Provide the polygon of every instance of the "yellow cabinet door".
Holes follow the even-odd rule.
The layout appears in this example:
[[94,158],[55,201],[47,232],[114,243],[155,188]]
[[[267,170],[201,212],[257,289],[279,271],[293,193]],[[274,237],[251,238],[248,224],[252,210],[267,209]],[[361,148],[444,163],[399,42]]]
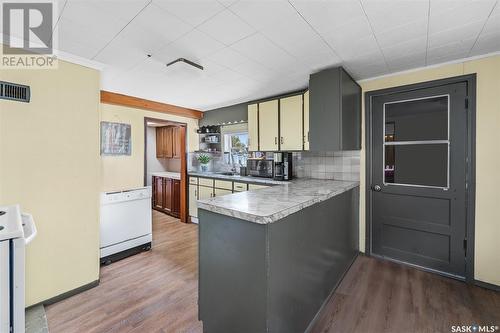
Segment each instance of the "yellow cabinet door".
[[303,116],[304,122],[304,129],[303,133],[304,137],[304,150],[309,150],[309,90],[307,90],[304,94],[304,118]]
[[199,191],[198,196],[198,198],[199,200],[206,199],[213,197],[213,187],[199,186],[198,191]]
[[217,197],[229,194],[232,194],[232,190],[229,190],[216,188],[215,190],[215,194],[213,194]]
[[284,151],[297,150],[303,150],[303,128],[302,95],[303,94],[280,99],[280,150]]
[[189,215],[195,217],[197,217],[197,201],[198,191],[198,187],[199,186],[190,184],[189,187]]
[[278,145],[278,125],[279,127],[278,118],[278,100],[273,100],[267,102],[259,103],[259,141],[260,151],[277,151],[279,146]]
[[258,134],[259,136],[258,128],[259,124],[258,123],[258,104],[252,104],[248,106],[248,137],[249,151],[259,151],[259,139]]

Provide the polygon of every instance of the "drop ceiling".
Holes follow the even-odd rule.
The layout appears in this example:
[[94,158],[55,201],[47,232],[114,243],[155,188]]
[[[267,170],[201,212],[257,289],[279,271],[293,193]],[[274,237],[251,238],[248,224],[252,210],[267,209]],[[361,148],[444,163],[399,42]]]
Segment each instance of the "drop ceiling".
[[[310,73],[335,65],[342,65],[358,80],[429,65],[500,51],[500,4],[495,0],[242,0],[112,0],[59,0],[59,16],[55,28],[58,38],[58,48],[69,53],[106,64],[101,77],[103,89],[203,110],[229,105],[306,87]],[[166,63],[181,57],[200,64],[205,70],[188,70],[166,67]]]

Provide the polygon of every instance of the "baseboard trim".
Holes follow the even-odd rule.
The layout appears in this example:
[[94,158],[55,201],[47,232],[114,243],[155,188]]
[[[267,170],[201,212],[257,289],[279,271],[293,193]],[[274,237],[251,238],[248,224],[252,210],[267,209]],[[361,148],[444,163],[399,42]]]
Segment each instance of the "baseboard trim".
[[86,291],[95,287],[99,285],[100,281],[99,279],[84,285],[63,293],[61,294],[48,299],[29,306],[27,309],[40,305],[44,305],[45,306],[53,304],[73,296],[82,292]]
[[305,333],[312,333],[315,328],[319,319],[320,319],[323,312],[330,300],[333,298],[336,291],[343,279],[354,263],[356,259],[360,256],[364,255],[364,254],[358,251],[358,252],[351,261],[351,262],[348,267],[342,275],[341,279],[338,282],[333,288],[330,293],[321,306],[309,324],[305,331]]
[[474,284],[477,286],[481,287],[495,291],[500,292],[500,286],[498,285],[493,284],[477,280],[474,280]]

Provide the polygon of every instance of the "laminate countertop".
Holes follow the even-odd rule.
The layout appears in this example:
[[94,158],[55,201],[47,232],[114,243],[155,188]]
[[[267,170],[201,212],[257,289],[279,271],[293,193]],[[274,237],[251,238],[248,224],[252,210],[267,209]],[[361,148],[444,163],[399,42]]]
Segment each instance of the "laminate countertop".
[[249,176],[245,176],[233,175],[235,176],[228,175],[224,175],[219,173],[211,172],[188,172],[188,176],[207,178],[211,178],[216,179],[233,181],[259,184],[276,185],[280,185],[287,184],[289,181],[277,181],[270,178],[257,177]]
[[168,178],[173,179],[180,180],[180,173],[176,172],[155,172],[151,173],[152,176]]
[[204,209],[212,212],[245,220],[260,224],[265,224],[272,223],[305,208],[326,200],[359,186],[359,182],[355,181],[342,181],[315,179],[297,179],[289,182],[271,187],[226,195],[202,200],[198,200],[198,208]]

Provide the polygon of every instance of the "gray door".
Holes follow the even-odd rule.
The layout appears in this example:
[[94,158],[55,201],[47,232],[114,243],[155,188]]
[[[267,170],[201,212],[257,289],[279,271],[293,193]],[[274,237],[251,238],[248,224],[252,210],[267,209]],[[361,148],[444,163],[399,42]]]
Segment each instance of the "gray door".
[[374,97],[372,101],[372,176],[372,254],[408,263],[457,277],[465,277],[466,194],[467,113],[466,107],[467,83],[457,83],[435,87]]

